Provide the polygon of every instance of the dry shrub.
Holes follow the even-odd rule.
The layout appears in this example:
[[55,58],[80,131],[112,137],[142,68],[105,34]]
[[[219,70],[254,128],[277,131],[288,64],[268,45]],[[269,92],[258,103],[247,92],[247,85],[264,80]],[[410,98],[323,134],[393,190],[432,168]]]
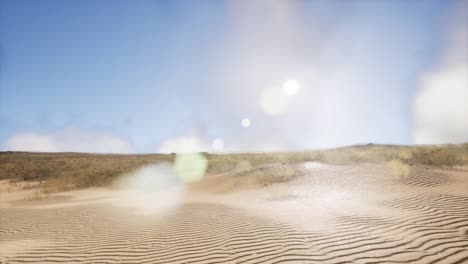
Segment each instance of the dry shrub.
[[[404,146],[367,144],[327,150],[280,153],[204,154],[208,161],[208,173],[242,173],[257,174],[262,183],[267,185],[272,183],[285,181],[295,176],[299,172],[294,172],[295,164],[311,161],[323,162],[336,165],[365,162],[397,164],[392,160],[397,160],[401,163],[430,165],[435,166],[455,166],[468,164],[468,144],[429,146]],[[7,179],[34,181],[46,181],[47,192],[51,192],[95,186],[105,186],[111,184],[118,176],[129,172],[146,165],[161,162],[173,162],[174,154],[168,155],[155,154],[147,155],[120,155],[69,153],[38,153],[16,152],[0,152],[0,180]],[[270,166],[276,169],[262,168],[272,164],[280,164],[284,166]]]
[[410,161],[413,157],[413,151],[410,150],[412,149],[404,148],[399,151],[397,155],[397,158],[404,161]]
[[420,147],[422,148],[415,149],[413,153],[413,159],[412,159],[415,163],[434,166],[447,166],[452,167],[464,164],[464,155],[466,155],[465,149],[460,147],[448,147],[444,148],[440,147]]
[[38,153],[16,152],[0,152],[0,180],[5,179],[12,179],[22,181],[46,181],[45,187],[47,192],[51,192],[65,190],[72,188],[83,188],[93,186],[102,186],[110,184],[117,176],[148,164],[164,161],[172,161],[174,155],[162,155],[158,154],[148,155],[121,155],[99,154],[71,153]]
[[408,165],[397,159],[394,159],[386,163],[387,168],[389,169],[394,176],[405,176],[409,175],[410,171],[410,169]]
[[74,186],[69,180],[65,179],[50,179],[52,180],[45,181],[45,183],[41,186],[43,195],[44,194],[48,194],[52,193],[61,192],[73,189]]
[[334,150],[330,151],[325,151],[321,156],[321,160],[319,161],[331,164],[339,164],[337,165],[353,162],[358,160],[359,158],[360,157],[356,156],[354,152],[350,150]]
[[43,199],[46,197],[47,197],[48,193],[44,192],[44,190],[37,188],[28,196],[23,200],[29,201],[33,201]]
[[284,166],[275,166],[257,169],[253,170],[249,176],[253,177],[257,180],[259,184],[263,186],[267,186],[278,183],[282,183],[290,181],[294,179],[300,175],[301,171],[296,166],[290,165]]
[[239,162],[238,160],[228,155],[219,155],[215,156],[213,155],[212,156],[208,158],[208,166],[207,171],[211,173],[219,173],[231,171],[236,169],[236,167]]

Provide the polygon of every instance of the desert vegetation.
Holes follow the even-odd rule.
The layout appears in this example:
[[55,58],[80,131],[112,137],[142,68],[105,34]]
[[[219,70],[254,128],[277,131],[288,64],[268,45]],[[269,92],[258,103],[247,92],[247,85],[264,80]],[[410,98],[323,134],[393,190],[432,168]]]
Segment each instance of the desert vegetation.
[[468,144],[435,145],[408,146],[367,144],[333,149],[298,152],[272,153],[254,153],[217,155],[211,154],[206,154],[209,161],[209,171],[213,172],[236,171],[242,162],[246,163],[251,166],[255,166],[264,164],[279,163],[288,164],[312,161],[336,165],[345,165],[359,162],[378,163],[386,163],[396,159],[407,165],[415,164],[431,166],[438,166],[449,167],[460,166],[468,164]]
[[409,166],[398,159],[393,159],[386,164],[391,173],[396,176],[408,176],[410,172]]
[[[460,166],[468,164],[468,144],[413,146],[379,145],[368,144],[333,149],[297,152],[271,153],[216,154],[202,153],[208,161],[207,173],[229,173],[235,176],[244,177],[254,174],[256,179],[261,179],[261,185],[287,181],[301,173],[300,167],[291,165],[299,163],[312,161],[338,165],[343,165],[355,163],[380,163],[385,164],[398,175],[406,175],[408,171],[407,165],[422,165],[427,166],[450,167]],[[38,153],[16,152],[0,152],[0,180],[40,182],[44,193],[83,188],[94,186],[107,186],[118,176],[149,164],[161,162],[173,162],[175,154],[155,154],[121,155],[74,153]],[[269,167],[262,166],[269,164],[276,164],[279,166]]]
[[38,153],[16,152],[2,152],[0,155],[0,180],[25,181],[36,182],[40,182],[44,192],[54,192],[62,190],[84,188],[94,186],[102,186],[110,184],[117,176],[149,164],[164,161],[172,161],[174,155],[161,155],[157,154],[149,155],[120,155],[73,153]]

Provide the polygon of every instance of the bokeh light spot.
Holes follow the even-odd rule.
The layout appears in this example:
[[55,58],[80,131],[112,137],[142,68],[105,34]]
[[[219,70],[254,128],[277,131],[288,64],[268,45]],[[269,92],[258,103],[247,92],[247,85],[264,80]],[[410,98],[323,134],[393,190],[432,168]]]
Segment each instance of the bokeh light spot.
[[241,123],[242,127],[246,128],[250,127],[251,123],[250,119],[246,118],[245,118],[243,119],[242,119]]
[[224,142],[221,138],[218,138],[214,139],[212,143],[212,147],[213,151],[218,152],[222,151],[224,148]]
[[177,154],[175,158],[174,165],[174,169],[178,176],[185,182],[193,182],[202,179],[206,171],[208,162],[206,158],[202,154],[198,153],[189,153],[185,154]]
[[289,96],[296,95],[300,90],[300,86],[297,80],[291,79],[289,80],[287,80],[283,85],[283,91]]

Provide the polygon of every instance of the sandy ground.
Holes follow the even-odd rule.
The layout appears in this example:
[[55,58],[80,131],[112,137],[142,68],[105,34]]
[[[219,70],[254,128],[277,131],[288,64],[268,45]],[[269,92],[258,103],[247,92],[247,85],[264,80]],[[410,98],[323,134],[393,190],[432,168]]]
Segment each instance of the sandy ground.
[[208,175],[199,182],[149,193],[126,192],[101,189],[93,189],[55,194],[38,200],[34,189],[4,181],[0,183],[0,263],[253,263],[468,263],[468,170],[464,168],[448,170],[412,166],[409,175],[396,176],[383,166],[376,165],[344,166],[329,166],[321,164],[299,164],[304,172],[290,181],[271,184],[261,184],[251,176],[237,176],[228,174]]

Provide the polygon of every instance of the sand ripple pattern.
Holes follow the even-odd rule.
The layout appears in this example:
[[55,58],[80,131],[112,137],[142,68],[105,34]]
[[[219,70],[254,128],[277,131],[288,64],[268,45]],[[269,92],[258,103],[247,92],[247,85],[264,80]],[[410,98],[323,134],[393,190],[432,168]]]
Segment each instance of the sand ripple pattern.
[[[151,216],[137,216],[130,214],[118,217],[101,204],[95,204],[63,208],[35,209],[16,207],[0,209],[0,263],[235,263],[428,263],[468,263],[468,193],[453,191],[455,185],[468,183],[468,172],[460,171],[460,177],[455,178],[446,174],[428,172],[424,169],[414,172],[407,178],[395,179],[384,173],[378,175],[379,169],[373,168],[366,177],[363,173],[367,169],[349,170],[327,170],[323,172],[327,180],[331,177],[345,179],[351,191],[356,191],[362,182],[368,192],[374,187],[377,193],[392,182],[388,192],[374,201],[370,195],[368,203],[361,205],[367,210],[343,211],[338,208],[326,215],[321,215],[305,206],[302,213],[311,219],[323,217],[329,221],[328,225],[319,228],[298,225],[270,215],[261,216],[262,206],[290,205],[308,202],[295,194],[288,199],[281,200],[269,199],[259,206],[257,213],[250,209],[219,202],[214,198],[212,202],[187,202],[171,215],[162,219]],[[10,245],[19,241],[37,241],[36,245],[30,246],[23,251],[13,252],[2,251],[2,245]],[[319,177],[320,172],[314,171],[314,177]],[[318,184],[316,179],[309,184]],[[301,179],[307,181],[308,174]]]
[[403,185],[407,185],[417,187],[435,187],[441,185],[452,183],[453,179],[446,175],[441,173],[431,171],[427,169],[421,168],[416,168],[418,169],[413,169],[409,175],[404,177],[400,177],[397,182]]

